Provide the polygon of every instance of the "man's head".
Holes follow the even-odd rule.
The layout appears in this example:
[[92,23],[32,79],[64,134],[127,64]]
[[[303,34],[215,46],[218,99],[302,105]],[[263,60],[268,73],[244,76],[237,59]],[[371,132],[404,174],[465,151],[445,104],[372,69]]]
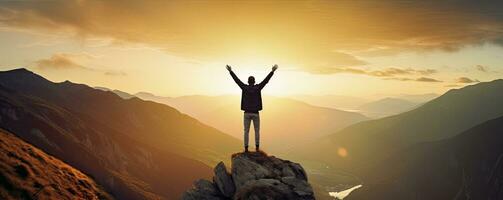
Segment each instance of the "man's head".
[[248,84],[250,85],[254,85],[255,83],[255,78],[253,76],[249,76],[248,79]]

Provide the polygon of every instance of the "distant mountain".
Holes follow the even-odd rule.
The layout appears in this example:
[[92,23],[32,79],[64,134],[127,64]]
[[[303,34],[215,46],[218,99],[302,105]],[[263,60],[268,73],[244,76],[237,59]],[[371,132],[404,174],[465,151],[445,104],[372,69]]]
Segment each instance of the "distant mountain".
[[45,153],[41,150],[25,142],[4,130],[0,129],[0,199],[6,200],[27,199],[114,199],[106,192],[91,178],[78,170],[56,158]]
[[419,103],[412,102],[407,100],[395,98],[385,98],[379,100],[367,103],[362,105],[358,107],[357,111],[367,116],[374,118],[379,118],[398,114],[404,112],[409,111],[417,107],[418,107]]
[[413,110],[397,115],[380,119],[362,122],[346,128],[302,148],[301,152],[305,158],[318,161],[338,168],[356,172],[368,165],[382,160],[394,153],[419,143],[439,140],[452,137],[471,127],[486,121],[503,115],[503,80],[497,80],[490,82],[485,82],[458,89],[451,90],[439,97]]
[[435,200],[454,199],[458,200],[479,199],[503,199],[503,153],[503,116],[474,127],[450,139],[416,145],[407,150],[399,153],[373,167],[364,187],[350,195],[348,199],[430,199]]
[[420,103],[424,103],[432,100],[438,97],[440,95],[433,93],[428,93],[424,94],[404,94],[396,96],[396,98],[403,99],[411,102]]
[[91,175],[118,199],[156,199],[161,197],[171,199],[177,198],[188,188],[196,177],[206,177],[212,173],[208,165],[212,165],[239,149],[241,142],[184,114],[168,106],[135,98],[125,100],[113,93],[91,88],[85,85],[68,82],[53,83],[36,74],[24,69],[0,72],[0,127],[10,131],[27,141],[84,172]]
[[124,99],[129,99],[135,97],[135,96],[123,91],[119,90],[114,90],[104,87],[95,87],[93,88],[98,89],[104,91],[110,91],[116,94],[120,97]]
[[[303,144],[330,133],[334,130],[339,130],[349,125],[368,119],[360,114],[328,108],[314,106],[298,101],[290,99],[267,96],[264,99],[264,110],[260,112],[261,118],[261,142],[263,148],[276,152],[294,148],[301,144]],[[174,107],[182,112],[192,116],[207,124],[215,127],[239,139],[243,138],[243,111],[240,110],[240,96],[204,96],[200,95],[169,98],[155,96],[143,94],[136,94],[139,98],[160,102]],[[251,129],[251,134],[254,134],[253,129]]]
[[356,109],[362,105],[371,101],[370,99],[356,97],[337,95],[322,95],[318,96],[314,95],[293,95],[287,97],[293,99],[305,102],[312,105],[331,108],[350,111]]

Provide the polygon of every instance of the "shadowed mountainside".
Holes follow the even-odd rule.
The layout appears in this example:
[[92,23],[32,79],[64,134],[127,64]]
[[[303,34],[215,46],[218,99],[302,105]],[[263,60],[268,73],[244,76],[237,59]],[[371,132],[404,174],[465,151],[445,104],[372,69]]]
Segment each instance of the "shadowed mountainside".
[[140,199],[165,197],[170,199],[176,198],[191,185],[191,181],[196,177],[204,177],[210,175],[210,168],[202,162],[212,165],[239,148],[239,141],[186,115],[168,106],[135,98],[125,100],[113,93],[94,89],[84,85],[69,82],[53,83],[25,69],[0,72],[0,127],[10,131],[27,141],[93,177],[117,198]]
[[51,156],[36,148],[4,130],[0,129],[0,199],[6,200],[23,199],[112,199],[112,197],[107,193],[89,177],[78,170]]
[[454,136],[469,128],[486,121],[503,115],[503,80],[495,80],[448,91],[447,93],[411,111],[397,115],[376,120],[366,121],[353,125],[304,147],[301,152],[306,159],[322,162],[337,168],[359,173],[363,169],[370,164],[381,161],[396,152],[418,143],[439,140]]
[[[267,96],[263,98],[264,100],[264,109],[261,113],[261,146],[267,149],[271,152],[282,152],[306,143],[355,123],[369,119],[360,114],[328,108],[314,106],[298,101],[286,98],[282,98]],[[146,93],[138,93],[137,96],[146,100],[150,100],[166,104],[174,107],[184,113],[186,113],[205,123],[215,127],[237,138],[242,138],[243,132],[242,118],[243,113],[240,109],[240,96],[204,96],[200,95],[190,96],[185,96],[173,98],[167,97],[161,97]],[[253,135],[253,128],[251,132]]]
[[460,200],[479,199],[497,200],[503,198],[503,116],[474,127],[450,139],[416,145],[405,151],[399,153],[373,167],[367,177],[366,186],[350,195],[348,199],[431,199],[435,200],[452,199]]

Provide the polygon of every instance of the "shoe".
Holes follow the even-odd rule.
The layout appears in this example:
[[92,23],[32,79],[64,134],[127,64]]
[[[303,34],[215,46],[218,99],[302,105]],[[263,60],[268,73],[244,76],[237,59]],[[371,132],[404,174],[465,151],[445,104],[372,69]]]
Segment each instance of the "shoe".
[[259,145],[256,145],[256,151],[259,151]]
[[248,152],[248,146],[245,146],[245,152]]

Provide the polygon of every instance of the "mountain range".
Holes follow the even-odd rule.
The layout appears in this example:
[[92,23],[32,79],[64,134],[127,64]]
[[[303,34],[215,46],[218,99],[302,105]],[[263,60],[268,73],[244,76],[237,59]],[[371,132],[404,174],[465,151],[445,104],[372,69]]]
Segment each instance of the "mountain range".
[[[419,105],[429,101],[439,96],[439,95],[432,93],[428,93],[426,94],[407,94],[380,96],[376,98],[371,96],[363,98],[364,97],[357,97],[337,95],[324,95],[320,96],[310,95],[292,95],[287,97],[297,100],[305,102],[312,105],[343,110],[348,111],[359,112],[365,114],[369,113],[374,117],[382,117],[386,115],[398,114],[412,107],[405,107],[405,109],[398,109],[394,107],[402,108],[404,103],[407,105],[410,104]],[[367,104],[373,105],[371,109],[378,109],[378,115],[372,115],[372,110],[364,109]],[[384,113],[384,115],[379,115],[379,113]]]
[[[0,142],[2,165],[0,172],[0,196],[5,199],[31,196],[48,185],[48,190],[36,195],[49,197],[94,194],[97,198],[138,199],[178,199],[182,193],[191,187],[193,179],[212,177],[212,165],[241,150],[241,118],[238,96],[200,96],[162,97],[147,93],[130,94],[123,92],[68,82],[55,83],[25,69],[0,72]],[[289,98],[265,97],[262,128],[263,143],[266,149],[283,152],[305,164],[316,192],[342,182],[362,183],[363,187],[354,191],[348,199],[502,199],[503,168],[501,163],[503,152],[503,80],[495,80],[452,90],[426,103],[406,100],[417,107],[402,113],[370,121],[362,114],[315,106]],[[386,110],[395,109],[396,101],[403,102],[402,99],[384,99],[383,102],[395,102]],[[54,190],[66,187],[62,193],[54,194]],[[46,171],[50,176],[41,176],[39,171]]]
[[[269,151],[276,152],[284,152],[314,140],[320,137],[341,129],[355,123],[369,119],[358,113],[350,112],[329,108],[315,106],[292,99],[269,96],[264,96],[264,110],[260,112],[261,118],[261,145]],[[134,95],[146,100],[150,100],[169,105],[201,121],[235,137],[241,139],[243,134],[242,121],[243,113],[240,109],[240,96],[207,96],[199,95],[175,97],[161,97],[146,93],[139,93]],[[250,133],[253,134],[253,128]]]
[[344,110],[354,110],[363,104],[371,102],[373,100],[366,98],[354,97],[350,96],[336,95],[323,95],[319,96],[313,95],[292,95],[287,97],[292,99],[300,101],[305,102],[312,105],[324,107],[337,109]]
[[92,88],[88,86],[69,82],[55,83],[25,69],[0,72],[0,127],[9,131],[46,152],[58,158],[89,175],[96,177],[96,181],[115,197],[121,199],[139,199],[178,198],[192,183],[195,178],[206,177],[211,174],[211,168],[207,165],[212,165],[238,150],[241,142],[168,106],[135,98],[125,100],[113,93]]
[[396,153],[404,150],[420,143],[437,141],[453,137],[462,132],[472,127],[503,115],[503,80],[494,80],[464,87],[464,88],[451,90],[441,96],[410,111],[400,114],[380,119],[361,122],[329,135],[301,148],[299,152],[307,160],[317,161],[334,169],[344,170],[356,174],[367,174],[368,167],[383,161]]

